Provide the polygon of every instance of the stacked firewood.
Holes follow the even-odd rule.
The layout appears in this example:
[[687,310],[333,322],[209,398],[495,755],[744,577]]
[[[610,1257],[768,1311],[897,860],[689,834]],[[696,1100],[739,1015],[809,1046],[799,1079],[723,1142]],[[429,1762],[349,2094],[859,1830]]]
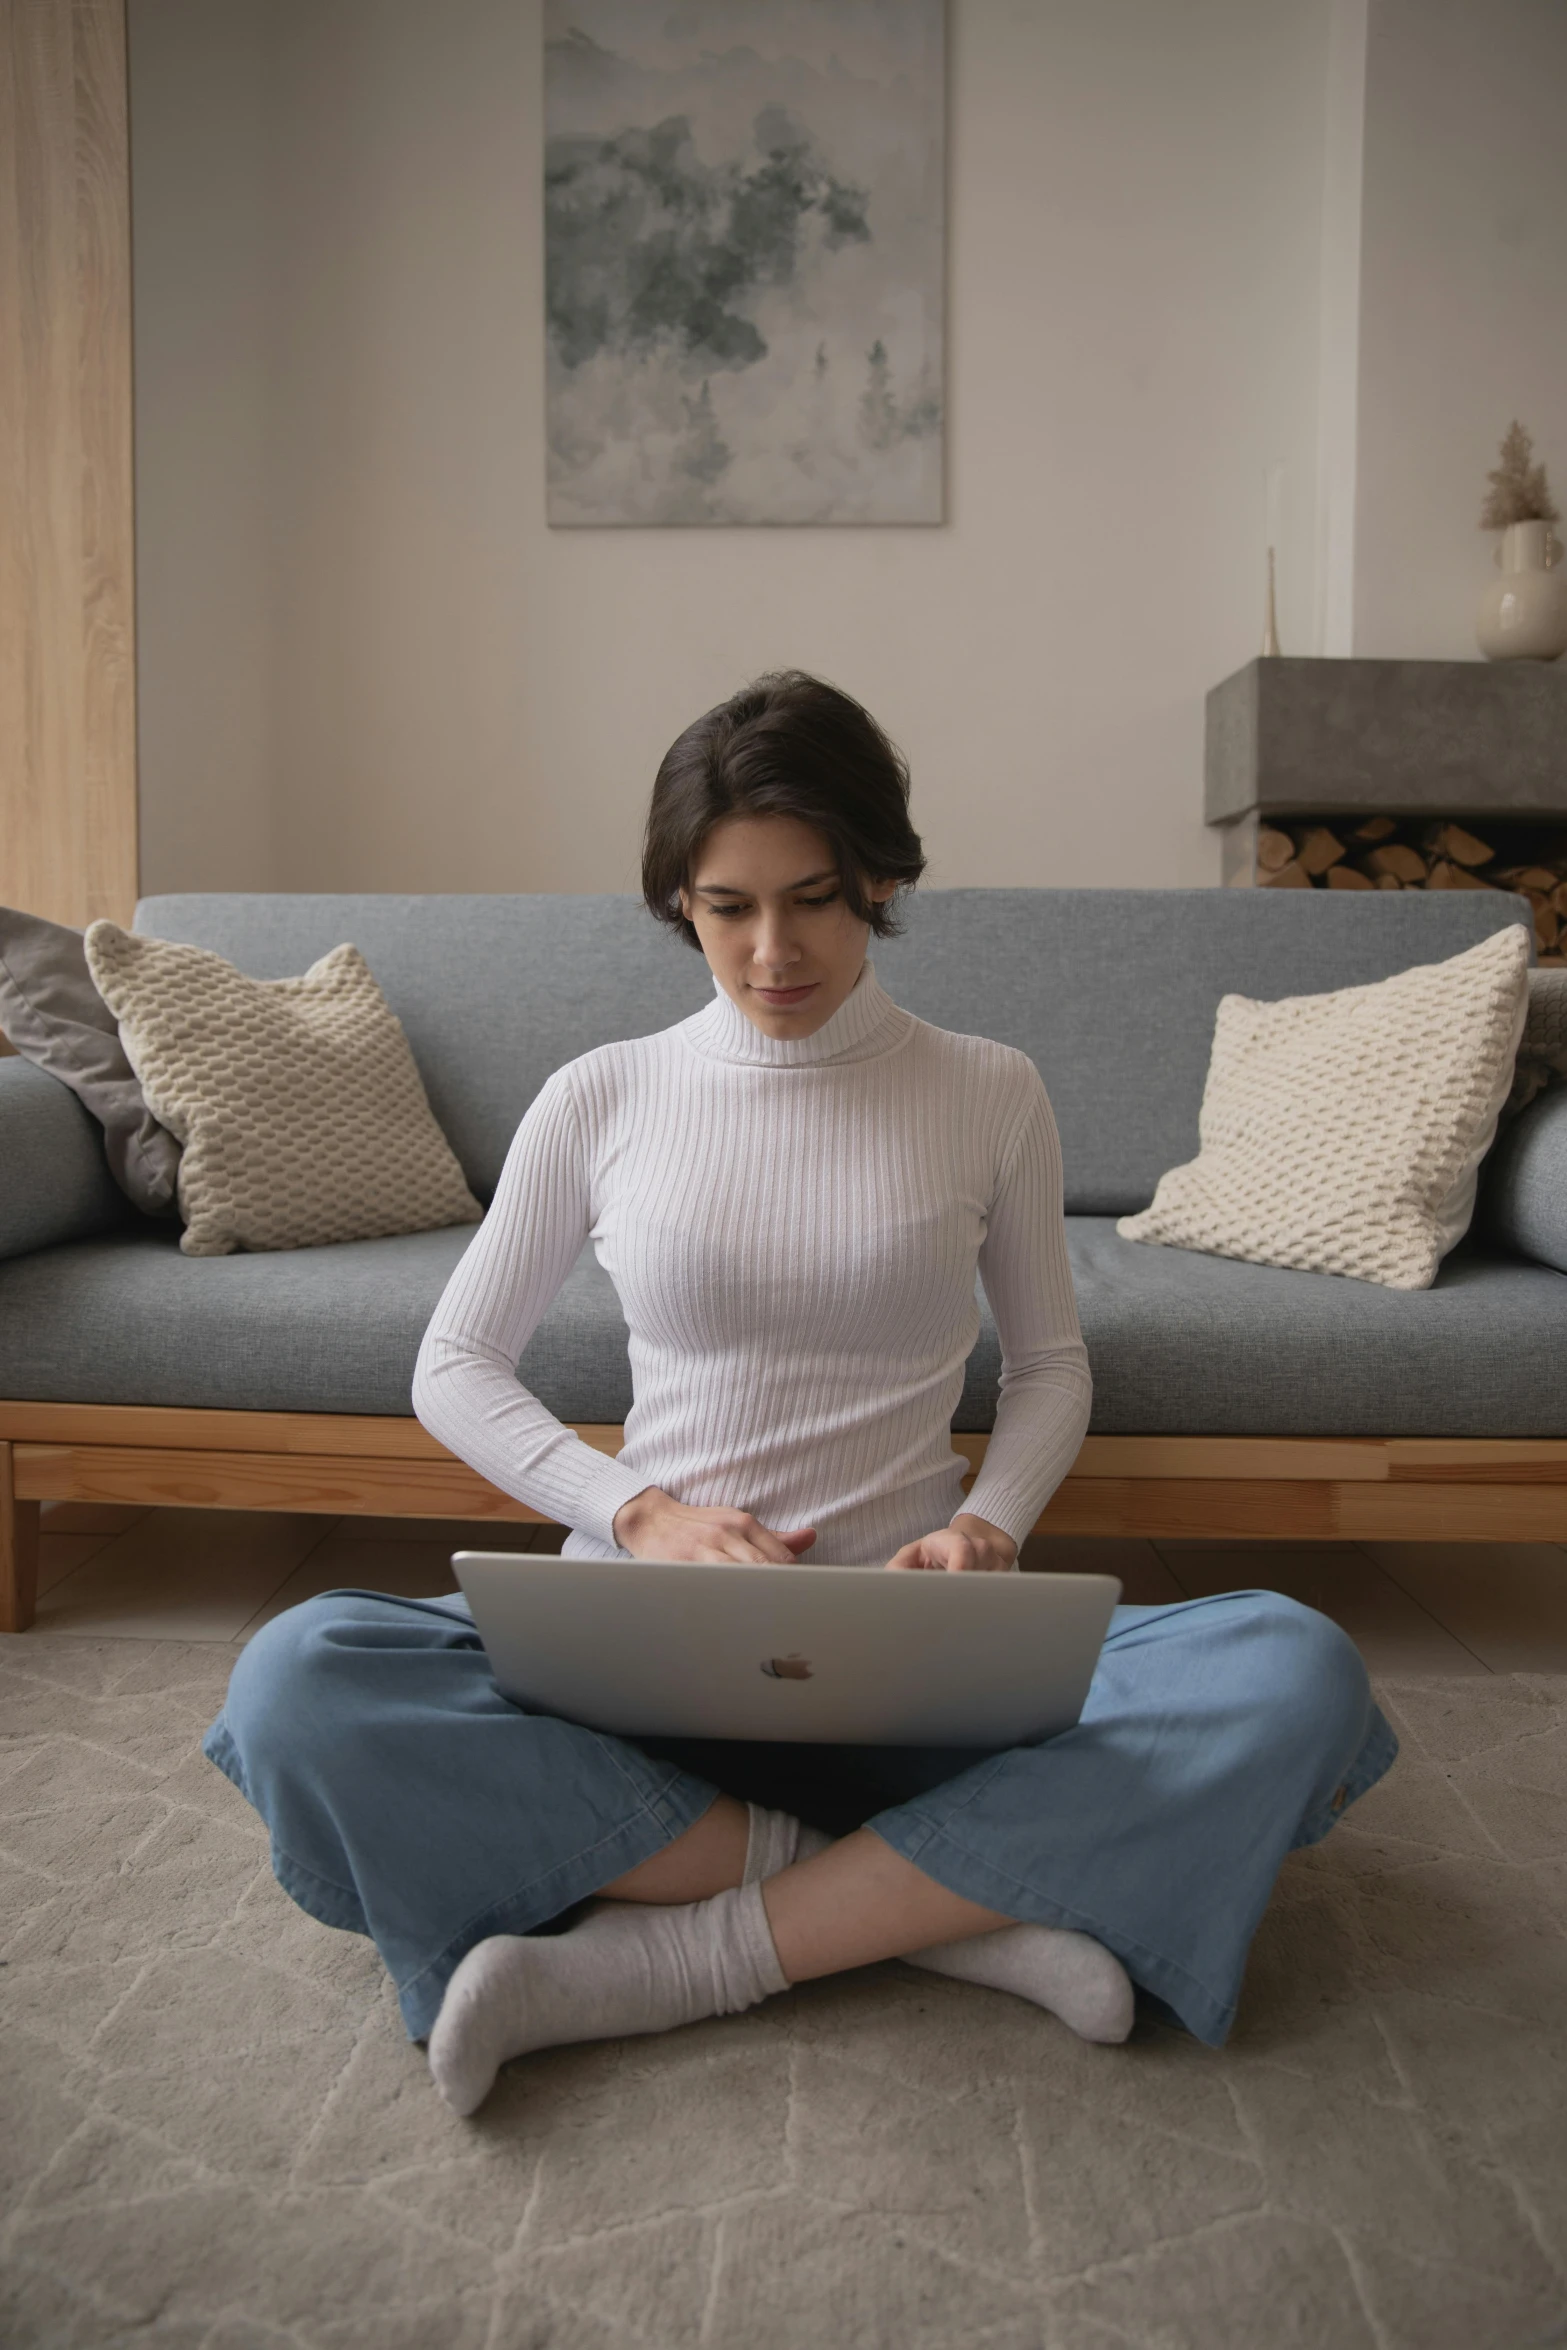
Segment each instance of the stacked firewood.
[[1275,888],[1499,890],[1524,895],[1532,906],[1541,963],[1567,965],[1567,829],[1514,824],[1495,828],[1493,840],[1483,839],[1456,822],[1376,816],[1361,821],[1275,820],[1258,825],[1256,883]]

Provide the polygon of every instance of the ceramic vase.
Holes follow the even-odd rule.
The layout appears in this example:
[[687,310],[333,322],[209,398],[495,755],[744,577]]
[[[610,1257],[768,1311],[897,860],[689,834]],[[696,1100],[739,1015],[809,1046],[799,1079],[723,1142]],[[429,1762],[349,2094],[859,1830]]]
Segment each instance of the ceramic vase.
[[1491,659],[1529,658],[1552,661],[1567,650],[1567,576],[1553,568],[1560,562],[1562,547],[1546,521],[1532,520],[1507,525],[1494,558],[1502,575],[1483,592],[1477,623],[1477,638],[1482,651]]

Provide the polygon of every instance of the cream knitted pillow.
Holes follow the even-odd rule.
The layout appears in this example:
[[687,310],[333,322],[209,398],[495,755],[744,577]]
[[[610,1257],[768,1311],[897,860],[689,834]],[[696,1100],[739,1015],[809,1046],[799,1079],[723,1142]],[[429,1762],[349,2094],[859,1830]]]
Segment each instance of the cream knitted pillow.
[[483,1214],[433,1116],[403,1031],[358,949],[340,944],[299,978],[251,980],[214,952],[128,933],[102,919],[85,933],[91,977],[119,1022],[121,1039],[155,1117],[184,1145],[178,1184],[185,1253],[197,1256],[312,1246],[475,1222]]
[[1149,1209],[1118,1221],[1122,1236],[1295,1269],[1337,1273],[1405,1290],[1430,1286],[1443,1255],[1463,1236],[1473,1211],[1476,1175],[1509,1088],[1526,1009],[1529,947],[1523,926],[1511,926],[1447,962],[1407,970],[1379,983],[1269,1003],[1228,995],[1220,1004],[1199,1123],[1200,1155],[1162,1176]]

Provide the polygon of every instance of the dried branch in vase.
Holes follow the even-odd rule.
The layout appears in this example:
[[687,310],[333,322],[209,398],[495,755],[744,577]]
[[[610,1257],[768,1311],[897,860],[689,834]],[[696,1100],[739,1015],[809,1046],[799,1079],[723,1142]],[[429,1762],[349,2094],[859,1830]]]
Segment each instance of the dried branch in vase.
[[1545,465],[1533,461],[1533,438],[1520,422],[1514,419],[1500,445],[1500,463],[1487,474],[1490,485],[1482,510],[1480,528],[1500,530],[1521,522],[1537,520],[1554,523],[1560,515],[1549,490]]

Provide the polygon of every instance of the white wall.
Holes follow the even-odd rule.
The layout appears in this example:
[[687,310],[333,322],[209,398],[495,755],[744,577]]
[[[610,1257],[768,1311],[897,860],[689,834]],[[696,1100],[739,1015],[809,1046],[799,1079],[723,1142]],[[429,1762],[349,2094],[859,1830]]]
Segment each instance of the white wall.
[[1279,467],[1281,629],[1286,650],[1313,650],[1322,627],[1318,454],[1328,0],[952,0],[949,523],[939,530],[548,531],[543,524],[539,28],[530,0],[132,0],[145,887],[630,888],[651,771],[678,727],[761,667],[797,663],[832,676],[869,703],[909,752],[937,882],[1209,883],[1218,855],[1201,822],[1202,696],[1259,643],[1265,474]]
[[1475,658],[1474,615],[1496,543],[1476,527],[1487,472],[1514,415],[1531,428],[1561,504],[1567,487],[1567,3],[1554,0],[1370,0],[1362,240],[1355,652],[1372,657]]
[[1330,0],[1324,118],[1319,298],[1315,578],[1316,604],[1311,643],[1295,649],[1321,656],[1348,657],[1354,652],[1356,477],[1358,439],[1364,140],[1368,0]]

